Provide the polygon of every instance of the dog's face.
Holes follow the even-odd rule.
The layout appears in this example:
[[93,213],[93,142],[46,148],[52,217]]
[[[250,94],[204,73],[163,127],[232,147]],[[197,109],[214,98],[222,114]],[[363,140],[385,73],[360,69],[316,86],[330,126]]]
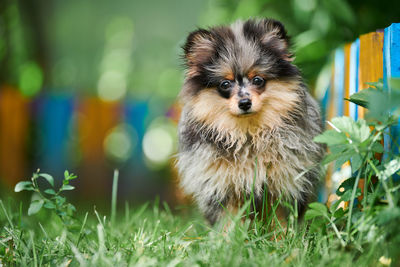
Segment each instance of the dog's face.
[[251,20],[244,22],[239,21],[230,26],[212,28],[208,30],[200,29],[190,34],[184,47],[187,70],[185,83],[181,95],[185,104],[190,104],[193,114],[200,120],[209,124],[215,124],[215,120],[223,121],[229,124],[246,121],[261,126],[273,127],[294,108],[298,100],[298,89],[300,81],[300,75],[298,69],[291,63],[292,59],[288,49],[288,38],[282,24],[277,21],[264,19],[262,20]]

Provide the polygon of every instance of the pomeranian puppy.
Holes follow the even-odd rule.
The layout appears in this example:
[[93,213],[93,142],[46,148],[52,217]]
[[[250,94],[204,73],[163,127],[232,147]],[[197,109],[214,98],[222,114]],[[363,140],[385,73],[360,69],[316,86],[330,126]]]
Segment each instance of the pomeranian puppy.
[[289,38],[283,25],[278,21],[270,19],[253,19],[246,21],[237,21],[231,25],[198,30],[190,33],[183,48],[186,73],[184,84],[180,96],[183,107],[179,125],[179,151],[177,165],[180,176],[180,183],[185,193],[193,196],[200,209],[211,224],[219,220],[225,212],[235,212],[253,194],[256,210],[260,209],[266,194],[269,203],[279,198],[292,203],[296,202],[304,207],[314,193],[319,176],[318,164],[323,155],[324,148],[313,141],[313,137],[321,133],[322,127],[318,105],[308,92],[298,68],[292,64],[293,58],[289,50]]

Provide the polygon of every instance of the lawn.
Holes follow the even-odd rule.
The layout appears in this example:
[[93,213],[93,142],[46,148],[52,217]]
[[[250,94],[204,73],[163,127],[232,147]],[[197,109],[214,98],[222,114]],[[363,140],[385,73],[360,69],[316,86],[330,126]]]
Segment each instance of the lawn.
[[264,232],[260,222],[253,224],[248,220],[243,221],[238,216],[227,219],[230,223],[228,229],[224,229],[223,223],[210,228],[199,214],[188,207],[176,213],[171,211],[167,206],[154,203],[131,209],[127,205],[124,213],[117,214],[114,223],[110,219],[109,214],[100,214],[94,209],[83,216],[79,216],[75,224],[66,226],[58,216],[48,211],[42,211],[34,217],[27,217],[20,213],[17,208],[7,208],[17,205],[10,200],[1,203],[0,221],[3,226],[0,233],[0,261],[5,266],[21,265],[26,266],[125,266],[129,265],[146,266],[273,266],[281,265],[296,266],[348,266],[352,265],[363,266],[375,266],[387,262],[390,244],[382,240],[374,240],[360,248],[354,247],[351,243],[343,248],[333,232],[326,232],[322,229],[307,229],[305,224],[296,224],[292,215],[287,229],[277,229],[271,232]]
[[[166,204],[156,201],[137,207],[117,207],[118,172],[114,172],[110,211],[101,213],[94,207],[89,210],[75,207],[64,195],[64,191],[73,190],[74,186],[69,183],[78,177],[66,171],[61,185],[55,185],[53,176],[37,171],[30,180],[19,182],[15,187],[16,192],[33,193],[30,203],[16,202],[12,197],[0,199],[0,266],[213,266],[399,266],[400,259],[400,157],[398,152],[384,151],[383,136],[396,147],[397,140],[391,137],[392,129],[396,129],[399,120],[400,88],[389,93],[381,82],[372,84],[375,89],[366,89],[350,97],[350,101],[369,108],[368,118],[355,121],[349,117],[335,117],[329,122],[332,127],[314,139],[316,142],[325,143],[330,151],[321,164],[325,166],[333,163],[333,168],[338,169],[346,162],[350,162],[351,176],[342,182],[336,192],[339,199],[326,205],[321,203],[310,203],[303,219],[298,221],[296,205],[290,205],[279,199],[268,212],[265,220],[250,220],[252,199],[248,200],[238,213],[230,215],[218,224],[211,227],[193,206],[186,206],[171,208]],[[286,227],[280,226],[274,211],[278,205],[285,205],[289,211]]]

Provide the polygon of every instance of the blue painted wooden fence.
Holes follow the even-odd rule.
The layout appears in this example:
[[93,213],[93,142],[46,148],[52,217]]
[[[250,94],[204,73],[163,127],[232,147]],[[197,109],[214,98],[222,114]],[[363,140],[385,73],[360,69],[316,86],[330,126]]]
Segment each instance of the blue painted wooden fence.
[[[367,82],[376,82],[382,77],[387,88],[391,90],[390,78],[400,78],[400,23],[394,23],[382,31],[382,30],[362,35],[352,43],[336,49],[333,59],[331,81],[325,89],[324,97],[320,99],[320,101],[325,120],[329,120],[333,117],[347,115],[356,120],[363,117],[365,110],[351,103],[347,102],[343,99],[345,95],[351,95],[368,87]],[[400,123],[389,130],[384,138],[384,152],[383,159],[385,159],[392,153],[399,153],[399,144],[395,143],[400,135]],[[336,190],[338,183],[345,178],[345,169],[349,165],[345,165],[338,170],[333,170],[327,175],[326,190],[329,194],[323,197],[326,198]],[[348,114],[345,114],[346,105],[348,105]],[[390,133],[392,138],[388,137]]]

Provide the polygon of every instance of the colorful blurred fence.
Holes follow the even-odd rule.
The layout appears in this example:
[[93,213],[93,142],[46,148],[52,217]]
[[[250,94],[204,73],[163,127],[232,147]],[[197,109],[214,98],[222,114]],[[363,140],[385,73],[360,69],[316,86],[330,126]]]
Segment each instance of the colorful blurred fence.
[[[325,94],[320,99],[325,121],[338,116],[350,116],[354,119],[363,118],[365,114],[365,109],[352,103],[343,99],[370,86],[366,83],[373,82],[377,82],[382,78],[386,86],[390,91],[390,78],[400,78],[400,23],[395,23],[384,29],[362,35],[352,43],[347,44],[335,50],[330,81],[325,89]],[[335,197],[334,194],[340,183],[351,175],[350,164],[344,164],[339,170],[332,170],[327,174],[324,195],[320,198],[325,200],[330,197]],[[391,152],[396,152],[394,146],[389,142],[389,138],[385,138],[384,143],[385,152],[384,156]],[[395,140],[399,133],[398,128],[394,127],[391,130]]]
[[[153,168],[145,157],[142,146],[147,129],[151,122],[148,101],[127,100],[119,102],[115,101],[104,101],[98,98],[84,98],[69,94],[43,93],[37,97],[28,99],[22,96],[18,89],[3,85],[0,89],[0,187],[11,189],[18,181],[29,178],[31,174],[39,168],[44,172],[50,173],[60,180],[66,169],[78,174],[80,179],[76,180],[77,190],[81,192],[81,196],[93,199],[106,197],[110,193],[114,168],[120,169],[120,193],[124,198],[137,199],[153,198],[157,195],[170,194],[162,191],[166,188],[161,181],[169,181],[165,177],[168,170],[168,157],[163,167]],[[166,123],[175,124],[166,114],[162,117]]]

